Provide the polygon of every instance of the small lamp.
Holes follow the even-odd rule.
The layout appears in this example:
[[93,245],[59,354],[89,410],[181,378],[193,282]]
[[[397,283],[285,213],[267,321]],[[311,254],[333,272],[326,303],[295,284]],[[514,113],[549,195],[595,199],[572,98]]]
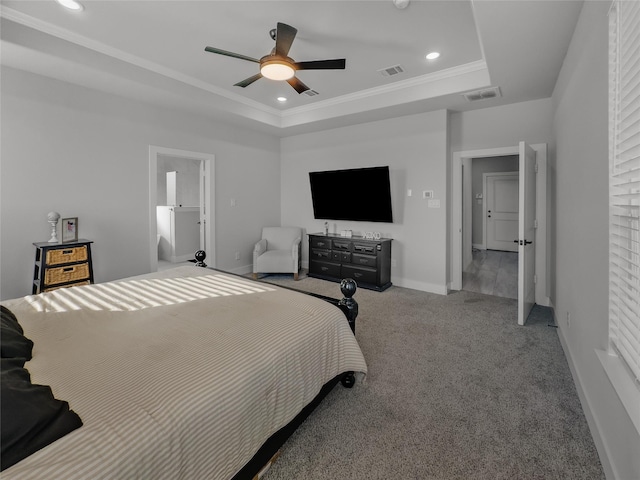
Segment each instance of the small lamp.
[[51,225],[51,237],[48,242],[51,243],[58,243],[57,232],[57,224],[60,217],[60,213],[53,211],[47,214],[48,223]]

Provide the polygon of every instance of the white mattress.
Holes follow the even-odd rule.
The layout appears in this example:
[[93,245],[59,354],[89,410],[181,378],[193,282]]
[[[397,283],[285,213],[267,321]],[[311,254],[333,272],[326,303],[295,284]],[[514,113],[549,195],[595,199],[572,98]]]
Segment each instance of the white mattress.
[[183,267],[116,282],[63,289],[2,303],[16,314],[28,337],[34,341],[33,359],[26,364],[34,383],[51,385],[55,397],[67,401],[85,425],[3,472],[2,479],[227,479],[233,476],[273,433],[285,425],[318,394],[323,384],[344,371],[367,372],[365,360],[343,314],[334,306],[310,296],[197,267]]

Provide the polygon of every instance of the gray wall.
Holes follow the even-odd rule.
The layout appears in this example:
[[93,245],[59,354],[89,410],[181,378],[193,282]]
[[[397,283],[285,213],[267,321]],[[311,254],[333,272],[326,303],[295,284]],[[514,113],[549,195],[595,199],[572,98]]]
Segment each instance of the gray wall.
[[200,170],[200,161],[192,159],[174,157],[166,155],[159,155],[157,165],[157,205],[167,205],[166,190],[167,185],[166,176],[166,172],[177,171],[177,195],[178,205],[187,206],[199,206],[200,188],[199,180]]
[[[3,67],[1,88],[2,104],[0,207],[2,226],[0,237],[0,294],[3,299],[31,294],[34,254],[33,242],[49,239],[48,211],[55,210],[63,216],[79,216],[79,236],[93,240],[95,278],[98,283],[150,271],[149,218],[149,145],[215,154],[215,189],[216,255],[218,267],[232,270],[251,264],[251,254],[254,242],[259,238],[261,226],[278,224],[280,220],[280,189],[279,142],[276,138],[175,111],[160,108],[9,68]],[[235,261],[235,251],[241,252],[241,260]],[[230,198],[236,199],[236,207],[230,207]]]
[[[595,349],[606,350],[608,345],[608,19],[609,2],[585,2],[553,96],[555,111],[553,122],[555,137],[553,161],[549,168],[553,173],[553,189],[555,234],[552,248],[555,284],[551,290],[561,337],[593,433],[609,478],[624,479],[640,479],[640,435],[631,422],[598,359]],[[628,375],[629,388],[634,388],[632,381]],[[572,318],[567,323],[567,312]]]
[[[392,282],[397,285],[445,294],[447,282],[447,160],[448,154],[447,111],[434,112],[397,118],[286,138],[282,140],[282,224],[300,226],[309,233],[323,231],[324,220],[314,220],[310,192],[308,172],[312,171],[389,165],[390,169],[391,188],[394,222],[390,224],[339,221],[330,223],[330,231],[348,229],[358,233],[365,231],[380,231],[382,236],[392,238]],[[422,198],[422,190],[433,190],[435,198],[440,200],[441,208],[427,208],[427,201]],[[305,241],[303,249],[303,264],[308,265],[308,246]],[[412,197],[407,196],[407,189],[412,189]]]
[[489,108],[485,108],[464,112],[452,112],[450,116],[450,135],[452,151],[460,151],[482,149],[509,146],[517,146],[519,141],[525,141],[530,144],[549,143],[552,137],[552,118],[553,106],[552,99],[548,98]]

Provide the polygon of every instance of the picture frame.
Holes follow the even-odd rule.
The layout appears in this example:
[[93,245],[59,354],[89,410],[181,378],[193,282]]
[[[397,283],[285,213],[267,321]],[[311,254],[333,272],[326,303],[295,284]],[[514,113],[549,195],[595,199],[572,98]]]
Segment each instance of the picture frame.
[[61,230],[62,242],[70,242],[78,240],[78,217],[71,217],[69,218],[63,218]]

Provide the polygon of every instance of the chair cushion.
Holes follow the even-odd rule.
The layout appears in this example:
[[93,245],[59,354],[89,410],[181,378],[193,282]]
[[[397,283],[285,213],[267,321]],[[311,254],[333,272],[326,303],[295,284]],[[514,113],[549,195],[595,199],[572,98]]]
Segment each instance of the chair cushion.
[[297,266],[297,258],[293,258],[290,250],[268,250],[268,251],[259,256],[257,260],[257,272],[266,273],[293,273],[298,271]]
[[297,227],[264,227],[262,233],[262,238],[267,240],[267,250],[288,250],[290,251],[296,239],[301,240],[302,234],[301,228]]

